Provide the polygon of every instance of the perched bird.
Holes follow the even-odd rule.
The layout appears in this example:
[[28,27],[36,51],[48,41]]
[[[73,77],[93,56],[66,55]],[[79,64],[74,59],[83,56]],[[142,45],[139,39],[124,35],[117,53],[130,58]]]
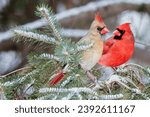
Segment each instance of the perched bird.
[[[87,34],[82,38],[81,38],[77,44],[81,45],[84,44],[88,44],[93,43],[93,46],[92,47],[87,49],[88,50],[83,51],[80,63],[81,67],[86,71],[88,71],[92,69],[96,64],[99,60],[100,56],[101,57],[103,50],[103,41],[101,37],[102,34],[105,34],[109,32],[109,30],[107,28],[100,15],[96,14],[95,17],[94,21],[93,21]],[[61,80],[63,79],[64,75],[64,74],[66,70],[64,70],[60,71],[50,82],[49,85],[51,86],[56,84]]]
[[115,31],[112,33],[115,35],[106,40],[105,44],[104,42],[104,47],[102,57],[101,55],[99,62],[97,62],[101,65],[105,66],[116,67],[128,61],[131,57],[134,51],[134,37],[130,27],[130,23],[125,23],[117,27]]

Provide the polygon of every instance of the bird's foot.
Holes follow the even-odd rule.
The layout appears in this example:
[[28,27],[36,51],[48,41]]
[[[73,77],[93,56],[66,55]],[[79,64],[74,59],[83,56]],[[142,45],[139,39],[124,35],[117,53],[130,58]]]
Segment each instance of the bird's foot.
[[116,67],[110,67],[113,69],[114,73],[117,73],[117,69],[119,68]]
[[86,71],[86,73],[88,77],[92,82],[97,83],[97,79],[96,78],[90,71]]

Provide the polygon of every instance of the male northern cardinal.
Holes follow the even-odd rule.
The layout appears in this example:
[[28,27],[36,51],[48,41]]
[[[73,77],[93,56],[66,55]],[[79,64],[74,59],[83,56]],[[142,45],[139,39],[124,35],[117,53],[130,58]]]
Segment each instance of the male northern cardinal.
[[101,65],[113,67],[116,67],[128,61],[131,57],[134,51],[134,37],[132,32],[130,28],[130,23],[125,23],[117,27],[115,31],[113,32],[114,36],[110,37],[104,44],[103,54],[102,55],[98,63]]
[[[100,36],[100,35],[105,34],[110,31],[106,28],[106,26],[103,21],[101,17],[97,14],[96,13],[94,21],[92,23],[88,32],[77,44],[80,44],[93,43],[93,46],[90,48],[84,51],[83,51],[80,63],[81,67],[86,71],[91,70],[95,65],[98,61],[102,54],[103,48],[103,42]],[[63,79],[64,75],[64,74],[66,70],[64,70],[60,71],[50,82],[49,85],[51,86],[57,84],[59,81]]]

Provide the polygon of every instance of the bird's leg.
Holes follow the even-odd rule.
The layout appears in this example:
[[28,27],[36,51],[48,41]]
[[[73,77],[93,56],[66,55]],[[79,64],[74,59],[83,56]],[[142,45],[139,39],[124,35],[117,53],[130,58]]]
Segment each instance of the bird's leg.
[[89,71],[86,71],[86,73],[89,79],[93,81],[95,83],[97,81],[95,76]]
[[116,67],[110,67],[115,71],[113,72],[117,73],[117,69],[119,68]]
[[106,86],[108,89],[109,93],[111,93],[111,90],[107,83],[106,82]]
[[97,83],[96,77],[89,71],[85,69],[87,68],[85,68],[81,66],[80,66],[85,72],[89,79],[95,83],[96,81]]

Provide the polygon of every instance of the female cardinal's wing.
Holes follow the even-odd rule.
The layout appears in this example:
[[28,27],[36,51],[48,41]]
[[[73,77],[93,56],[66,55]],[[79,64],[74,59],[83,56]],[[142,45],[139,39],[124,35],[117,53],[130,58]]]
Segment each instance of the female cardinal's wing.
[[107,54],[110,49],[113,45],[114,44],[114,40],[111,36],[111,38],[107,39],[105,43],[104,44],[103,52],[102,55]]

